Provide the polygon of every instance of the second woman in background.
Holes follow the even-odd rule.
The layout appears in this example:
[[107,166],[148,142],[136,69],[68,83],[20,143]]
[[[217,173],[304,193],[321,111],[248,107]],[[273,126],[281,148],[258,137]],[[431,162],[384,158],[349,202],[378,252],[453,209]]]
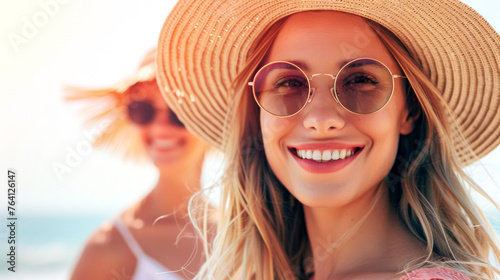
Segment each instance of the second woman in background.
[[[166,279],[171,280],[192,279],[203,262],[201,242],[196,237],[187,214],[187,207],[190,196],[199,189],[202,166],[207,146],[189,132],[170,110],[161,96],[155,77],[155,59],[156,51],[151,51],[147,55],[134,75],[109,89],[97,90],[84,90],[74,89],[69,99],[91,100],[96,107],[105,109],[95,114],[91,121],[114,119],[108,129],[95,144],[105,145],[114,150],[118,150],[136,158],[149,157],[159,172],[159,179],[152,191],[127,209],[115,219],[101,226],[90,238],[72,274],[72,280],[149,279]],[[108,108],[104,104],[111,104]]]

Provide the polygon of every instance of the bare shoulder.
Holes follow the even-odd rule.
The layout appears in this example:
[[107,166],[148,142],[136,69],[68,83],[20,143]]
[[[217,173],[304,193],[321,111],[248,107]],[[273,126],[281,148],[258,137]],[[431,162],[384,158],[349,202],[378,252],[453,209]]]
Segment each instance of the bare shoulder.
[[135,269],[135,257],[112,222],[106,222],[91,235],[84,248],[79,259],[76,264],[72,273],[71,280],[83,280],[92,279],[99,280],[130,279]]

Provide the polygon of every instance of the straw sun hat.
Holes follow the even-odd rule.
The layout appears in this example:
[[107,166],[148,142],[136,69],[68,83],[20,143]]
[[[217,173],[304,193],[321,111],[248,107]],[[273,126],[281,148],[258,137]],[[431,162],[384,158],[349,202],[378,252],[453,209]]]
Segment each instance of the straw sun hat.
[[[227,125],[229,105],[234,99],[228,90],[233,80],[245,65],[248,52],[253,42],[258,39],[259,35],[279,19],[298,12],[313,10],[332,10],[345,12],[361,16],[383,25],[401,40],[415,59],[422,65],[422,70],[441,91],[459,125],[461,132],[478,158],[482,157],[500,144],[500,37],[488,23],[475,11],[458,0],[257,0],[180,0],[165,21],[159,40],[157,62],[160,87],[170,107],[190,130],[215,147],[223,149],[224,131],[232,131]],[[477,159],[457,141],[455,147],[462,161],[468,165]],[[451,139],[457,139],[459,131],[455,131]]]

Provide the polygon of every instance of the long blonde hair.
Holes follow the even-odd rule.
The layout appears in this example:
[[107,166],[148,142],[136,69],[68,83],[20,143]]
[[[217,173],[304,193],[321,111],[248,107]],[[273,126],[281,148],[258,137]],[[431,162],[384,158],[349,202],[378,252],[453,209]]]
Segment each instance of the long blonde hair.
[[[401,220],[415,237],[427,246],[427,254],[415,263],[402,269],[407,271],[426,266],[447,266],[459,270],[472,279],[491,279],[500,272],[487,262],[490,254],[500,261],[500,251],[495,239],[495,234],[484,215],[471,198],[468,185],[497,205],[489,196],[466,175],[453,147],[450,131],[454,125],[447,122],[446,113],[447,109],[439,91],[422,72],[414,60],[395,36],[384,28],[368,20],[370,25],[398,62],[409,80],[407,102],[410,114],[419,115],[416,127],[410,135],[401,136],[397,159],[386,179],[391,200]],[[234,102],[228,123],[232,129],[226,142],[227,171],[221,180],[222,192],[218,217],[218,231],[212,247],[207,249],[208,259],[195,279],[308,279],[312,268],[307,264],[311,253],[305,225],[302,204],[291,195],[272,172],[265,157],[259,119],[259,109],[253,100],[247,83],[256,71],[286,19],[286,17],[275,24],[257,40],[249,54],[247,64],[234,82]]]

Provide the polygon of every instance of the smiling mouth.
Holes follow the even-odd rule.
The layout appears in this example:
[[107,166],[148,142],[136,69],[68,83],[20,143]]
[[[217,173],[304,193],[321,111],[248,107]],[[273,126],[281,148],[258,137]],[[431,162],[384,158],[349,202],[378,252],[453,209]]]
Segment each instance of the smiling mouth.
[[360,149],[358,146],[353,148],[345,149],[338,149],[316,150],[299,150],[295,148],[291,148],[289,149],[293,154],[302,159],[311,160],[317,162],[327,162],[341,160],[348,158],[356,154]]
[[182,145],[183,141],[182,141],[178,139],[155,139],[151,141],[150,147],[154,149],[162,149],[164,150],[169,149],[173,149],[178,147]]

